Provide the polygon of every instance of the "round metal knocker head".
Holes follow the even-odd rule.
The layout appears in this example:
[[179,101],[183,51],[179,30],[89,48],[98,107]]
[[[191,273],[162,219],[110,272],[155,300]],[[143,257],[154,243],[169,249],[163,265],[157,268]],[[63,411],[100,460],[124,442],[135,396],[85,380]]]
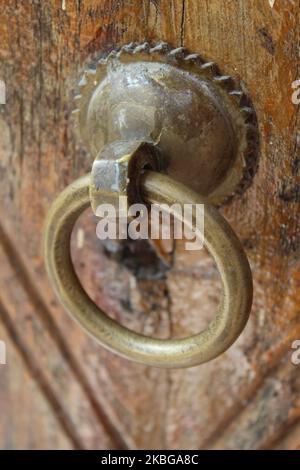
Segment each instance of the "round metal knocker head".
[[[80,91],[76,97],[78,107],[75,111],[78,117],[81,134],[89,149],[93,158],[104,163],[108,149],[117,142],[125,145],[124,156],[128,155],[126,148],[128,142],[146,142],[158,149],[160,170],[199,193],[208,197],[213,204],[221,204],[236,192],[242,190],[250,183],[256,167],[258,134],[255,113],[245,92],[230,76],[222,75],[214,63],[205,61],[197,54],[187,54],[183,48],[173,49],[165,43],[160,43],[151,48],[148,43],[126,45],[118,51],[112,51],[108,56],[95,61],[85,71],[79,84]],[[92,170],[92,181],[96,187],[98,163]],[[119,147],[117,159],[122,158]]]

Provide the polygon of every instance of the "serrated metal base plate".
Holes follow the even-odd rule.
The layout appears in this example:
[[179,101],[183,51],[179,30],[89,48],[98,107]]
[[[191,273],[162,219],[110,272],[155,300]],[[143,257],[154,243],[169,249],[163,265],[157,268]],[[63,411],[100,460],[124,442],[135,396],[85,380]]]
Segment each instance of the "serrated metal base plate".
[[93,159],[99,157],[105,145],[118,141],[144,141],[156,146],[161,156],[161,169],[175,179],[208,198],[214,204],[219,205],[225,202],[235,193],[244,190],[250,183],[257,165],[258,134],[256,116],[250,100],[246,94],[229,75],[221,75],[215,63],[205,61],[197,54],[189,54],[182,48],[173,49],[165,43],[159,43],[151,47],[148,43],[124,45],[119,51],[112,51],[107,57],[96,60],[86,69],[79,84],[79,92],[76,98],[77,107],[74,113],[78,116],[81,135],[89,148]]

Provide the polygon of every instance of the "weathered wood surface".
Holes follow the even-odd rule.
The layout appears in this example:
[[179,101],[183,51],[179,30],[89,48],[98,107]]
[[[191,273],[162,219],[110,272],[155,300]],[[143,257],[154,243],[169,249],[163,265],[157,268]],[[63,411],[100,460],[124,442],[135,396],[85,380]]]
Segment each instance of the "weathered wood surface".
[[[0,302],[1,336],[8,344],[8,364],[0,367],[0,448],[7,448],[282,448],[295,448],[300,445],[299,424],[299,369],[290,362],[292,340],[300,338],[299,215],[300,191],[299,106],[293,105],[291,83],[299,77],[300,0],[277,0],[272,8],[269,1],[218,0],[44,1],[0,0],[0,77],[7,85],[7,105],[0,105],[0,201],[1,206],[0,233]],[[84,60],[95,50],[108,50],[127,41],[162,40],[190,49],[216,61],[224,72],[242,78],[251,95],[258,115],[261,138],[260,166],[251,187],[222,210],[243,242],[252,266],[255,288],[254,306],[249,324],[238,342],[224,355],[211,363],[190,370],[166,371],[130,363],[100,348],[71,321],[57,303],[45,275],[41,254],[41,240],[44,217],[53,199],[65,186],[90,168],[90,163],[75,137],[70,118],[72,89]],[[79,223],[74,234],[73,255],[81,279],[91,296],[121,322],[138,331],[161,336],[182,335],[199,330],[211,317],[218,301],[219,281],[213,262],[203,253],[190,257],[178,244],[173,255],[173,266],[164,280],[138,280],[126,267],[107,257],[95,239],[95,222],[88,212]]]

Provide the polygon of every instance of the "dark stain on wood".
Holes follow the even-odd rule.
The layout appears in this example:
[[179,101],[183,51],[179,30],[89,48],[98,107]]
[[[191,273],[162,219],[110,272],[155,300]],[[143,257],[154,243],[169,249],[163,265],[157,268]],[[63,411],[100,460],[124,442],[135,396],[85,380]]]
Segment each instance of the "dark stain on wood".
[[299,203],[300,201],[300,185],[297,183],[292,183],[284,181],[282,184],[280,189],[278,193],[278,197],[283,201],[287,203]]
[[257,30],[260,38],[261,44],[271,55],[274,55],[276,50],[276,46],[271,35],[265,27],[261,28],[257,28],[259,29]]

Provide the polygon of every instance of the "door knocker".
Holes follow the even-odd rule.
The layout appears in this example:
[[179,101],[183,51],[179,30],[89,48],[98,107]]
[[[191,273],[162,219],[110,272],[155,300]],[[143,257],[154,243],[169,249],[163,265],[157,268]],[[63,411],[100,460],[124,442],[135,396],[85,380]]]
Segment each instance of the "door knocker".
[[[75,320],[105,347],[131,360],[158,367],[190,367],[209,361],[223,352],[235,341],[246,325],[252,305],[252,275],[246,255],[238,238],[216,208],[249,186],[256,169],[258,138],[256,115],[247,94],[230,76],[222,75],[214,63],[205,61],[197,54],[189,54],[182,48],[173,49],[163,42],[155,45],[131,43],[93,62],[85,71],[79,85],[79,91],[75,98],[77,105],[74,113],[78,121],[81,134],[94,160],[91,173],[73,182],[54,201],[46,221],[44,242],[45,260],[48,274],[59,300]],[[114,203],[120,195],[126,197],[129,204],[139,201],[155,204],[204,204],[205,237],[204,244],[215,260],[223,285],[223,293],[216,315],[206,330],[188,338],[166,340],[150,338],[129,330],[110,318],[93,303],[82,287],[75,273],[70,256],[70,238],[74,224],[81,213],[90,205],[94,211],[103,202]]]

